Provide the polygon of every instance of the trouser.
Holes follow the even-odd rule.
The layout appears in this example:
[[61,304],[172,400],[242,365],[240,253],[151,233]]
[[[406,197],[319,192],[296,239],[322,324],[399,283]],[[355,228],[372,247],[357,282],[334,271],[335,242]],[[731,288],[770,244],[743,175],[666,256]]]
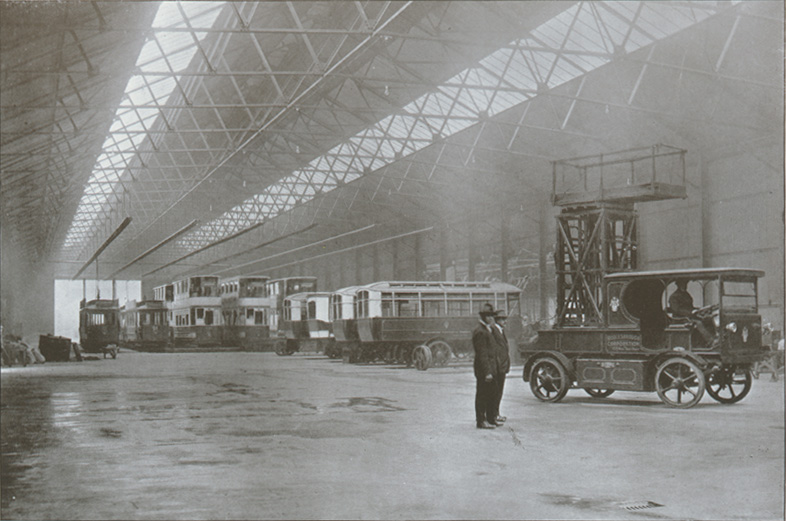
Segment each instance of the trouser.
[[505,384],[506,374],[500,373],[494,377],[493,383],[495,384],[495,396],[493,412],[493,418],[500,416],[500,406]]
[[497,391],[497,386],[496,381],[486,382],[484,378],[476,378],[476,392],[475,401],[476,423],[481,423],[484,421],[494,422],[496,417],[495,412],[495,407]]

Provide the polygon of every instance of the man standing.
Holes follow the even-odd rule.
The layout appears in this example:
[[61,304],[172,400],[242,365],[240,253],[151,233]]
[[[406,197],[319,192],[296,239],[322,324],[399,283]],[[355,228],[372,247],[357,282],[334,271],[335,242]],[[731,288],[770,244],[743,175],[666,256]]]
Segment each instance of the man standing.
[[497,391],[494,375],[498,374],[495,341],[492,330],[495,324],[493,307],[486,305],[480,311],[480,323],[473,332],[472,341],[475,354],[474,361],[474,372],[476,379],[475,409],[476,417],[476,426],[480,429],[492,429],[497,426],[495,406]]
[[496,388],[496,393],[494,411],[494,415],[495,423],[499,425],[503,424],[507,418],[500,415],[500,405],[504,389],[506,376],[511,366],[508,342],[502,323],[506,317],[502,315],[497,311],[494,315],[494,323],[492,328],[492,332],[495,342],[495,350],[497,365],[497,372],[494,376],[494,381]]

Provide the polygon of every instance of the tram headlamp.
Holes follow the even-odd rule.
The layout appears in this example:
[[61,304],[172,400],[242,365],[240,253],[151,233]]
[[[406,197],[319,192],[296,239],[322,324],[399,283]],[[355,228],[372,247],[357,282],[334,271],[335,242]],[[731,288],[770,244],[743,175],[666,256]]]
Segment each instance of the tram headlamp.
[[737,326],[735,322],[730,322],[730,323],[726,325],[726,329],[731,332],[734,333],[738,332],[737,331]]

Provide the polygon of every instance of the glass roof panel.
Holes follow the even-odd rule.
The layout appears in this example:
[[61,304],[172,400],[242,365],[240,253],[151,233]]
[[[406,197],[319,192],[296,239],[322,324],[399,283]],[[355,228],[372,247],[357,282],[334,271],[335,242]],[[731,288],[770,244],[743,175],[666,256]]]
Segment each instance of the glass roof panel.
[[[258,195],[228,211],[215,222],[233,222],[232,229],[251,220],[257,222],[274,216],[313,196],[314,186],[330,178],[354,179],[366,172],[375,170],[431,144],[436,131],[446,138],[477,123],[482,112],[497,114],[536,95],[540,83],[551,89],[608,63],[615,46],[624,45],[625,52],[632,52],[655,39],[661,39],[705,18],[716,11],[702,6],[702,2],[651,2],[619,1],[597,5],[583,2],[574,4],[530,32],[531,36],[511,42],[482,59],[477,66],[468,68],[444,82],[435,91],[427,93],[405,105],[397,114],[388,116],[311,161],[307,169],[296,170]],[[215,229],[209,223],[183,239],[181,243],[218,240]],[[162,46],[168,41],[178,41],[186,33],[158,34]],[[190,62],[192,56],[173,56],[172,67],[178,68]],[[145,58],[152,68],[161,66],[152,47]],[[175,16],[176,4],[167,13],[167,23],[182,23],[182,17]],[[259,207],[259,212],[248,211],[251,201]],[[192,26],[197,27],[196,15],[192,13]],[[324,190],[331,190],[334,185],[324,183]]]
[[[170,95],[176,84],[174,78],[162,78],[158,76],[144,77],[146,73],[153,71],[168,72],[169,67],[160,54],[174,54],[172,66],[178,71],[188,66],[197,48],[191,33],[185,32],[166,32],[166,28],[186,26],[184,14],[193,27],[211,27],[225,2],[188,1],[183,2],[161,2],[152,26],[154,33],[143,46],[136,62],[137,72],[129,79],[121,105],[154,105]],[[81,245],[97,227],[96,221],[109,211],[103,207],[109,200],[105,194],[98,198],[94,193],[113,194],[134,153],[145,137],[144,130],[154,124],[153,118],[158,117],[158,111],[154,109],[136,111],[125,108],[117,108],[115,119],[110,128],[110,134],[103,146],[104,151],[97,159],[93,174],[87,183],[76,213],[80,220],[86,220],[94,224],[88,228],[77,226],[75,216],[63,245],[68,249]],[[114,157],[108,157],[107,152],[111,152]],[[147,82],[151,87],[143,88]],[[207,33],[201,32],[200,38]]]

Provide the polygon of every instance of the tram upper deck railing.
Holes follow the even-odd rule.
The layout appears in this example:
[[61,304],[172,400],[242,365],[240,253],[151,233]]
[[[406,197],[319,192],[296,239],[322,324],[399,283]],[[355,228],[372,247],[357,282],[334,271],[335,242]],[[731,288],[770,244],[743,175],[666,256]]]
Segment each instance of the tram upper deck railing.
[[652,146],[602,154],[564,159],[553,162],[553,178],[552,203],[557,206],[577,206],[601,203],[633,203],[641,201],[651,201],[686,197],[685,158],[686,150],[662,144]]

